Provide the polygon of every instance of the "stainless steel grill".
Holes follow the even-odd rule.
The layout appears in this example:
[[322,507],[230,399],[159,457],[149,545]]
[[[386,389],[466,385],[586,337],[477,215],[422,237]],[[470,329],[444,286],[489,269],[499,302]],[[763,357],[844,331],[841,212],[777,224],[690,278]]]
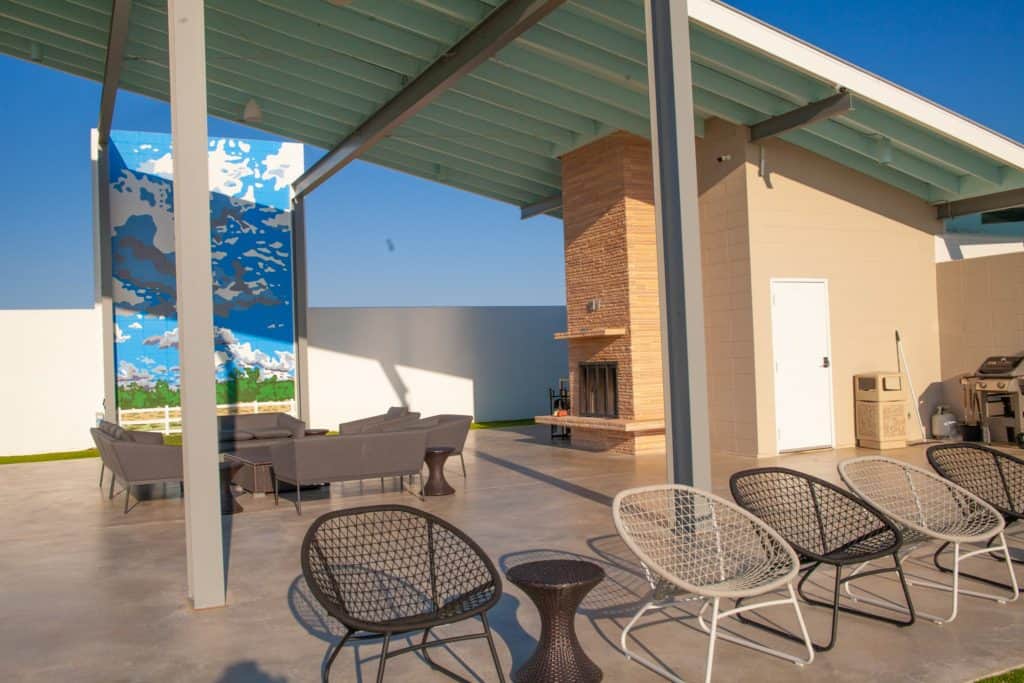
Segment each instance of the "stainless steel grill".
[[1024,352],[1013,355],[988,357],[974,374],[961,379],[965,411],[965,424],[981,427],[984,441],[1005,442],[1009,443],[1020,442],[1024,433],[1024,415],[1022,409],[1024,394]]

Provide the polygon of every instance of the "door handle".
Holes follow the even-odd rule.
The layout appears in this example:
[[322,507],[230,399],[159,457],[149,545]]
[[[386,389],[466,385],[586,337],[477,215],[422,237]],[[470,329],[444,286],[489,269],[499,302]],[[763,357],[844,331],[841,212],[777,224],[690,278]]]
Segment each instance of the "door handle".
[[830,366],[830,360],[828,356],[824,356],[826,357],[823,357],[823,362],[822,367],[825,368],[829,368]]

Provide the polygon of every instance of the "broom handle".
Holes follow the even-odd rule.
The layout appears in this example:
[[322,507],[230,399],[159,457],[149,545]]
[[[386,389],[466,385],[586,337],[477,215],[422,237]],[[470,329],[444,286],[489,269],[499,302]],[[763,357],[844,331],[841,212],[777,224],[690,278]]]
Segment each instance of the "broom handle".
[[922,440],[926,441],[928,437],[923,419],[920,412],[919,404],[916,392],[914,388],[909,366],[906,360],[902,344],[900,332],[896,329],[895,334],[898,356],[899,369],[905,372],[908,380],[908,384],[912,399],[915,413],[920,427]]

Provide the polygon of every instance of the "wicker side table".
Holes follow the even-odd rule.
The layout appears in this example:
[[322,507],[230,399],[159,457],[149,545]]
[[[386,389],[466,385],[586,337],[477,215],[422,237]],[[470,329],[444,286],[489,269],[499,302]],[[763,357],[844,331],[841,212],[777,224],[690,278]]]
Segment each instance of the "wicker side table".
[[455,452],[453,447],[428,447],[425,452],[425,461],[428,468],[428,478],[423,488],[423,496],[443,496],[455,494],[455,490],[446,479],[444,473],[444,466],[447,458]]
[[560,683],[595,683],[602,680],[603,672],[583,651],[575,632],[575,617],[577,608],[587,594],[604,579],[605,573],[602,568],[591,562],[572,560],[543,560],[518,565],[507,570],[506,578],[525,592],[537,607],[541,620],[541,635],[534,653],[511,677],[517,683],[551,682]]

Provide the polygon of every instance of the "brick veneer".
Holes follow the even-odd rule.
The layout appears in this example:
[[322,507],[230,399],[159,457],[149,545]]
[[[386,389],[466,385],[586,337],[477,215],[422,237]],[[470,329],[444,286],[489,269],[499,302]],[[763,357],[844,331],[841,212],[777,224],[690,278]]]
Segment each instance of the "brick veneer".
[[[578,390],[577,368],[582,361],[617,362],[619,419],[635,421],[664,419],[663,408],[656,238],[650,141],[631,134],[617,132],[564,155],[562,162],[562,181],[568,330],[570,334],[601,328],[626,327],[625,336],[569,340],[569,370],[571,393]],[[664,450],[664,436],[611,433],[575,427],[572,440],[579,446],[622,453],[632,453]],[[588,312],[587,303],[594,298],[601,302],[597,311]],[[579,403],[573,399],[574,413]]]

